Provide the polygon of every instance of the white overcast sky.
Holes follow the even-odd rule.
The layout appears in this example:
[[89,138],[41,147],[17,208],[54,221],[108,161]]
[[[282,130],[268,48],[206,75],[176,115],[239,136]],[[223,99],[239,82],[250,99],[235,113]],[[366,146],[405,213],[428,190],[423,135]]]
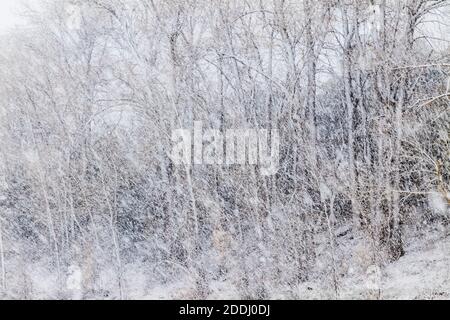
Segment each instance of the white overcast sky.
[[21,6],[19,5],[24,1],[18,0],[0,0],[0,32],[4,32],[9,29],[14,27],[16,25],[20,25],[23,20],[19,14]]

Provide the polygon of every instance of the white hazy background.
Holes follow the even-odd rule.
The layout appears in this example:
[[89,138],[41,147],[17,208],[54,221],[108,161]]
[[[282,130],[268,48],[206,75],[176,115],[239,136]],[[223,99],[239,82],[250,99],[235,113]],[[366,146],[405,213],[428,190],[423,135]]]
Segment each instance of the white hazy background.
[[24,23],[24,20],[20,13],[23,11],[23,5],[30,1],[16,0],[0,0],[0,33],[4,33],[11,29]]

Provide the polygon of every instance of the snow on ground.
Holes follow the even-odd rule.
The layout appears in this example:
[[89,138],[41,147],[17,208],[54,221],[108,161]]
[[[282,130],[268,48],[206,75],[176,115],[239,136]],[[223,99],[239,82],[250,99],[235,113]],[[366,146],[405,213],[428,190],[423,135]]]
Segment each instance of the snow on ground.
[[421,250],[416,250],[408,253],[398,261],[388,266],[385,271],[385,276],[382,287],[382,297],[388,299],[450,299],[450,237],[445,238],[431,243]]
[[[418,236],[405,247],[406,254],[398,260],[379,268],[373,265],[363,265],[359,259],[361,249],[364,245],[361,240],[349,237],[340,243],[341,249],[346,254],[340,258],[348,264],[339,270],[339,277],[335,287],[329,273],[320,273],[307,282],[282,288],[267,288],[268,298],[275,299],[450,299],[450,235],[443,233],[441,229],[422,238]],[[177,281],[160,284],[149,278],[143,265],[125,265],[123,277],[125,286],[123,299],[169,300],[174,299],[197,299],[194,281],[187,276],[181,276]],[[75,291],[79,286],[80,279],[79,271],[75,268],[68,279],[74,292],[63,294],[57,290],[58,284],[56,273],[49,273],[49,266],[44,263],[37,263],[28,269],[17,273],[11,282],[16,284],[16,290],[10,290],[11,294],[2,298],[35,299],[77,299],[81,294]],[[241,299],[241,293],[235,282],[226,277],[224,279],[211,281],[208,285],[209,299]],[[115,282],[114,270],[104,267],[101,271],[100,281],[97,289],[102,289],[109,293],[100,297],[98,293],[82,295],[84,299],[120,299],[119,295],[114,292]],[[19,264],[15,270],[21,269]],[[323,270],[328,270],[325,265]],[[28,274],[29,278],[22,275]]]
[[[431,237],[419,244],[416,242],[414,246],[407,247],[405,255],[395,262],[388,264],[383,268],[379,270],[379,285],[377,286],[373,278],[373,266],[369,267],[365,275],[359,276],[348,276],[341,280],[339,294],[338,298],[343,299],[450,299],[450,236],[444,237]],[[317,296],[320,298],[326,297],[333,298],[333,294],[326,292],[322,292]]]
[[[275,289],[270,295],[270,299],[288,299],[292,298],[309,299],[413,299],[450,299],[450,236],[434,239],[430,238],[420,244],[406,248],[406,254],[397,261],[390,264],[379,270],[373,266],[369,267],[365,275],[358,275],[350,274],[339,281],[338,295],[325,284],[312,281],[300,284],[295,295],[291,294],[292,288],[285,288],[285,290]],[[163,286],[153,287],[149,293],[143,298],[150,299],[190,299],[194,290],[192,286],[184,285],[180,283]],[[229,283],[216,281],[210,284],[211,293],[208,299],[239,299],[238,289]],[[377,279],[379,282],[379,291],[377,285]]]

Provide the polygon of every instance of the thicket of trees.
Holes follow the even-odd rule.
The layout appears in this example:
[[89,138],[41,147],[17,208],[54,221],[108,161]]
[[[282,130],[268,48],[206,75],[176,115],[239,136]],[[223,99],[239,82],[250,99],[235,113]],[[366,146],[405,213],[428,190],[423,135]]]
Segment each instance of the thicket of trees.
[[[127,298],[131,289],[126,274],[131,265],[139,265],[154,283],[163,285],[177,279],[188,279],[194,288],[188,297],[203,298],[210,294],[212,281],[224,281],[234,286],[241,298],[266,298],[283,291],[287,297],[297,297],[297,285],[315,278],[328,285],[338,297],[340,279],[346,275],[345,262],[355,252],[342,250],[341,239],[350,235],[366,243],[367,257],[359,272],[400,258],[411,229],[420,233],[424,223],[447,223],[450,183],[450,62],[449,39],[436,39],[431,32],[445,22],[449,0],[331,0],[327,1],[289,0],[208,1],[204,0],[46,0],[44,10],[31,14],[29,27],[1,39],[0,74],[0,293],[6,296],[33,297],[33,289],[27,277],[38,260],[54,273],[58,294],[65,295],[67,266],[80,265],[83,276],[83,297],[104,296]],[[281,130],[280,167],[276,175],[263,177],[256,166],[175,166],[170,159],[172,129],[191,128],[197,119],[210,128],[275,128]],[[112,266],[113,285],[107,288],[99,280],[99,271]]]

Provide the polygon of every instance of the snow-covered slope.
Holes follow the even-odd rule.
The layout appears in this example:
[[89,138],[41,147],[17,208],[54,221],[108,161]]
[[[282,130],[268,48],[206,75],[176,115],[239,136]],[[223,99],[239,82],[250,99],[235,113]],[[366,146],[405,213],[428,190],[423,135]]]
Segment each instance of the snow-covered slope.
[[[296,291],[289,287],[285,290],[278,288],[273,288],[269,295],[271,299],[290,299],[294,298],[307,299],[444,299],[450,299],[450,237],[429,238],[406,248],[406,254],[397,261],[389,264],[378,270],[371,265],[364,275],[349,274],[338,280],[338,293],[330,288],[328,283],[313,281],[300,284]],[[194,291],[193,287],[181,282],[164,287],[158,286],[154,288],[143,298],[154,299],[191,299]],[[239,299],[239,292],[231,283],[218,281],[210,284],[209,288],[211,291],[209,299]]]
[[417,249],[408,253],[398,261],[392,264],[387,266],[382,286],[382,297],[389,299],[450,299],[450,237],[449,237],[430,243],[426,247]]
[[[341,286],[338,298],[345,299],[450,299],[450,236],[431,238],[413,246],[407,247],[405,255],[398,260],[385,266],[379,271],[378,280],[379,285],[374,287],[373,272],[368,271],[365,276],[348,276],[341,280]],[[326,296],[330,297],[328,293],[322,292]]]

